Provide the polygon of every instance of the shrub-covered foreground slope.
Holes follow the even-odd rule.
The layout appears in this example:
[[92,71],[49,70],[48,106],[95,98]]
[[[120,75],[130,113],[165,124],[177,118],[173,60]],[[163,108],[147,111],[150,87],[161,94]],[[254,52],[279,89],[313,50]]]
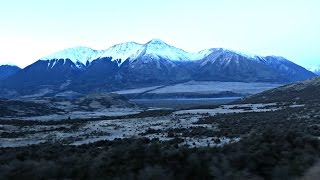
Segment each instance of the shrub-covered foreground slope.
[[52,144],[34,145],[23,148],[9,148],[1,149],[0,162],[0,179],[19,179],[23,178],[32,179],[46,179],[50,178],[57,179],[67,178],[80,179],[97,179],[101,178],[112,179],[252,179],[256,178],[269,179],[288,179],[301,176],[316,160],[319,156],[320,146],[318,140],[300,132],[285,131],[281,132],[268,130],[243,139],[238,143],[225,146],[221,148],[194,148],[178,147],[179,139],[175,139],[171,141],[161,142],[157,140],[141,139],[129,139],[110,141],[103,141],[92,144],[77,146],[67,146],[59,144]]

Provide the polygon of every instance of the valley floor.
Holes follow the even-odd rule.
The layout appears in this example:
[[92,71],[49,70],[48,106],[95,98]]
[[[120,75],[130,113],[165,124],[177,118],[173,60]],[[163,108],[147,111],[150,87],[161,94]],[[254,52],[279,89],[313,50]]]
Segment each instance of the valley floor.
[[[305,105],[286,106],[278,105],[274,103],[268,104],[250,104],[228,105],[222,105],[209,108],[209,107],[195,109],[177,110],[149,110],[141,112],[130,109],[122,110],[124,109],[115,109],[112,111],[86,114],[78,112],[78,116],[72,115],[72,119],[69,119],[65,116],[58,115],[42,116],[23,118],[19,120],[4,120],[0,121],[0,147],[15,147],[43,143],[59,143],[73,145],[78,145],[90,143],[103,140],[113,140],[119,138],[141,138],[158,139],[162,141],[166,141],[175,138],[183,138],[181,145],[185,144],[191,147],[210,146],[220,146],[227,143],[237,142],[242,137],[228,137],[215,135],[220,131],[218,124],[198,124],[200,120],[222,114],[232,114],[268,112],[278,111],[284,108],[300,108]],[[98,116],[99,114],[108,115],[110,116]],[[86,116],[91,118],[86,120]],[[189,133],[189,135],[184,135],[184,133]],[[65,120],[61,120],[64,116]]]
[[280,83],[256,82],[247,83],[243,82],[229,82],[207,81],[189,81],[186,82],[168,85],[154,86],[147,87],[141,88],[129,89],[113,92],[115,93],[123,95],[131,99],[153,99],[176,98],[210,98],[233,97],[240,97],[255,94],[271,89],[284,85]]
[[75,119],[51,121],[11,120],[1,120],[0,133],[0,179],[102,179],[246,179],[292,179],[302,177],[306,179],[317,177],[319,167],[316,162],[320,156],[319,129],[320,113],[319,104],[273,103],[267,104],[244,104],[222,105],[192,109],[176,110],[151,110],[120,116],[106,116],[87,119]]

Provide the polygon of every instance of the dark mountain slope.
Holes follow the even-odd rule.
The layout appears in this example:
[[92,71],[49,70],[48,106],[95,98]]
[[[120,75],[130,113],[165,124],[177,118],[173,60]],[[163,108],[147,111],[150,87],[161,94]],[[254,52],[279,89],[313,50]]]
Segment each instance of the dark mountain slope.
[[288,102],[295,103],[293,102],[300,103],[320,103],[320,77],[315,77],[302,82],[295,83],[278,88],[267,91],[247,98],[243,100],[243,102],[248,103],[255,103],[276,102]]
[[1,65],[0,68],[0,80],[3,80],[15,74],[22,69],[17,66],[7,65]]

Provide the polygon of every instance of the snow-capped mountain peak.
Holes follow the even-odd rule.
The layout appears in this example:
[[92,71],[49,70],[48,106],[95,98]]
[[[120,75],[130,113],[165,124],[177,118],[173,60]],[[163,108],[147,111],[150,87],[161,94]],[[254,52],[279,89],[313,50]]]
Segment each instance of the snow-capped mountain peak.
[[169,45],[168,44],[164,42],[159,39],[152,39],[151,41],[147,42],[144,46],[144,48],[148,51],[145,53],[149,54],[153,54],[151,53],[164,55],[165,53],[160,52],[163,51],[167,51],[168,55],[169,55],[168,51],[175,51],[176,54],[179,50],[180,53],[186,53],[186,52],[173,46]]
[[261,56],[258,56],[258,55],[246,52],[239,51],[231,49],[223,48],[212,48],[211,50],[212,52],[221,53],[225,54],[226,53],[236,54],[247,58],[249,59],[256,60],[256,59]]
[[73,63],[78,64],[80,64],[78,63],[85,65],[88,61],[89,63],[99,57],[100,53],[99,51],[86,47],[81,47],[81,46],[79,47],[69,48],[52,54],[45,57],[41,58],[41,60],[55,60],[64,59],[62,60],[70,59]]
[[168,45],[168,44],[161,40],[156,38],[153,39],[146,43],[147,44],[155,44],[162,45],[160,44]]
[[284,62],[289,61],[287,59],[281,56],[276,56],[273,55],[269,56],[264,56],[267,57],[273,58],[273,59],[278,61],[279,62]]
[[202,51],[198,53],[190,53],[183,50],[170,45],[166,43],[159,39],[152,39],[152,40],[148,42],[133,56],[132,55],[132,59],[137,59],[143,57],[145,57],[153,59],[167,59],[173,61],[188,61],[199,60],[210,53],[209,52],[208,50]]
[[126,42],[128,43],[123,43],[115,45],[106,50],[102,51],[100,58],[107,57],[112,57],[112,60],[122,60],[117,62],[119,66],[125,61],[129,58],[130,58],[140,50],[143,46],[144,45],[133,42]]

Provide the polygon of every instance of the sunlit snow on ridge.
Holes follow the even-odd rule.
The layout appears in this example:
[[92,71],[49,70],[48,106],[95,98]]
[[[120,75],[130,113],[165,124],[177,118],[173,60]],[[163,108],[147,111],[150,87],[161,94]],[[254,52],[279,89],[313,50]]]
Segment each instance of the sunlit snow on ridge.
[[[77,68],[85,67],[86,64],[100,58],[104,58],[108,57],[112,58],[112,61],[116,61],[120,67],[126,60],[133,61],[142,57],[154,59],[167,59],[173,61],[195,61],[203,59],[210,55],[212,53],[220,51],[223,52],[231,52],[250,59],[255,60],[263,59],[265,57],[252,54],[246,52],[242,52],[234,50],[222,48],[215,48],[207,49],[194,53],[187,52],[183,50],[167,44],[159,39],[153,39],[145,44],[141,44],[133,42],[128,42],[115,45],[105,50],[96,50],[86,47],[78,47],[70,48],[57,52],[45,57],[41,58],[41,60],[50,60],[69,59],[75,64]],[[50,68],[54,67],[55,63],[51,64],[47,66]]]

